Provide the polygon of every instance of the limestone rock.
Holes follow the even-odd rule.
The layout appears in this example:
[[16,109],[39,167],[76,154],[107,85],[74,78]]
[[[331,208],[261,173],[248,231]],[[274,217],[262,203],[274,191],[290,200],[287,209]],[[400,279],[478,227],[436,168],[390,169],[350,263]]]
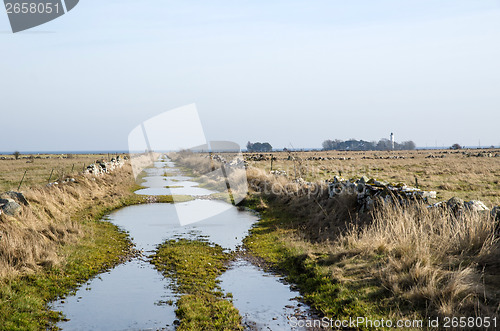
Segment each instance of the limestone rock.
[[498,222],[500,222],[500,206],[497,206],[492,209],[491,214],[495,219]]
[[365,184],[369,181],[368,177],[364,176],[363,176],[359,179],[359,183],[364,184]]
[[429,199],[429,198],[432,199],[436,199],[437,195],[437,192],[435,191],[427,191],[429,192],[424,191],[422,195],[422,196],[425,200],[426,198]]
[[488,211],[489,209],[490,208],[486,207],[484,203],[478,200],[470,200],[472,201],[465,202],[465,205],[469,210],[474,211]]
[[446,203],[447,208],[448,208],[455,213],[462,211],[465,207],[465,203],[464,200],[461,199],[456,197],[451,197]]
[[2,210],[6,215],[13,216],[21,209],[21,205],[20,205],[15,201],[12,199],[7,198],[9,199],[0,199],[0,210]]
[[326,181],[328,188],[330,198],[340,194],[357,194],[357,202],[360,212],[371,210],[374,202],[378,198],[388,203],[396,203],[405,204],[410,200],[416,199],[426,201],[432,198],[436,198],[436,191],[427,192],[416,188],[410,187],[403,183],[396,183],[396,184],[379,181],[373,178],[369,179],[364,176],[357,180],[346,180],[341,177],[335,176],[331,179]]
[[26,206],[29,205],[29,204],[24,195],[21,193],[19,192],[10,191],[0,194],[0,199],[12,199],[16,201],[18,203],[22,204]]
[[106,162],[102,160],[96,162],[96,163],[89,165],[85,171],[86,174],[100,175],[105,173],[109,173],[115,169],[121,167],[125,164],[124,163],[120,157],[116,158],[113,158],[110,162]]

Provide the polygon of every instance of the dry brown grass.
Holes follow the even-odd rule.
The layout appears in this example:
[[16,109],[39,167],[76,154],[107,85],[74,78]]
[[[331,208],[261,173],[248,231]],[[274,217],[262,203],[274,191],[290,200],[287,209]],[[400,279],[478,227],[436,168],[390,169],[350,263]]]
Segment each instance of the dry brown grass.
[[[103,159],[109,161],[108,154],[95,154],[81,155],[77,154],[71,155],[40,155],[38,160],[35,155],[31,160],[29,155],[23,155],[16,161],[12,155],[0,155],[0,158],[5,157],[6,160],[0,159],[0,193],[10,190],[17,190],[17,189],[26,170],[26,176],[20,190],[26,190],[31,187],[35,187],[47,184],[53,169],[51,181],[55,181],[64,176],[74,176],[83,171],[84,167],[96,162]],[[110,159],[114,155],[109,155]]]
[[[483,151],[487,153],[498,154],[500,150],[467,150],[461,151],[439,150],[417,150],[419,151],[369,152],[348,152],[326,151],[296,152],[291,153],[292,159],[288,159],[289,154],[285,152],[276,152],[271,154],[277,158],[273,163],[273,169],[286,170],[289,179],[293,179],[296,175],[310,181],[326,180],[341,173],[344,178],[367,176],[390,182],[403,182],[411,186],[415,186],[415,177],[417,177],[420,188],[426,190],[438,191],[438,200],[446,200],[454,196],[467,200],[481,200],[489,206],[500,205],[500,157],[470,157],[466,154],[476,154]],[[269,172],[271,165],[270,159],[265,161],[248,161],[251,167],[259,168]],[[333,160],[306,160],[315,157],[325,157],[336,158]],[[261,153],[245,153],[246,158]],[[430,155],[436,156],[436,158],[426,158]],[[269,158],[270,153],[264,153]],[[399,157],[390,159],[387,157]]]
[[379,259],[378,263],[369,271],[380,279],[383,285],[398,297],[408,301],[415,306],[425,307],[430,315],[450,316],[459,314],[471,316],[483,316],[496,314],[499,301],[498,290],[490,291],[495,284],[484,281],[485,275],[496,275],[500,262],[498,237],[495,231],[496,223],[489,213],[466,212],[457,216],[443,208],[428,208],[422,204],[417,204],[407,207],[386,204],[378,208],[373,215],[373,222],[363,227],[354,227],[346,234],[340,237],[332,249],[337,253],[362,256],[366,260]]
[[[295,229],[294,237],[314,245],[315,254],[328,253],[335,260],[346,260],[341,269],[332,266],[332,279],[354,282],[358,282],[364,279],[375,278],[399,300],[406,303],[408,313],[417,309],[429,316],[455,316],[459,314],[467,316],[496,316],[500,301],[500,293],[498,289],[500,264],[500,248],[495,221],[489,213],[465,212],[457,216],[443,208],[431,208],[419,203],[404,207],[398,205],[380,204],[372,214],[358,214],[356,210],[356,196],[346,195],[329,200],[324,191],[308,195],[308,190],[300,185],[294,190],[265,190],[270,186],[286,187],[289,183],[285,177],[268,175],[263,170],[252,168],[248,172],[249,181],[255,184],[250,186],[260,194],[264,192],[275,208],[281,208],[298,219],[292,223],[283,223],[282,227]],[[350,275],[348,280],[344,278],[346,274]]]
[[[354,160],[339,160],[320,161],[304,169],[305,159],[315,153],[303,153],[298,155],[301,161],[287,160],[288,154],[273,154],[279,158],[273,162],[273,169],[287,170],[288,176],[269,175],[270,160],[251,162],[247,172],[249,186],[253,194],[265,197],[257,207],[262,209],[271,208],[283,215],[284,220],[279,226],[287,231],[293,230],[285,241],[296,248],[307,247],[313,257],[329,255],[331,278],[336,281],[361,283],[369,279],[374,279],[391,293],[403,315],[412,316],[417,310],[421,316],[497,316],[500,302],[500,247],[496,223],[489,213],[464,212],[456,215],[451,211],[440,208],[430,208],[420,203],[403,206],[379,203],[373,212],[358,214],[356,206],[356,195],[345,195],[330,199],[325,184],[320,181],[337,173],[340,168],[344,177],[357,177],[367,174],[383,180],[411,182],[415,173],[419,172],[419,183],[426,189],[436,189],[440,186],[447,191],[441,197],[460,195],[458,189],[466,186],[474,192],[471,196],[462,196],[497,203],[500,192],[495,188],[492,195],[485,199],[485,185],[499,185],[495,174],[500,173],[498,158],[486,158],[464,157],[460,154],[445,154],[448,158],[432,159],[424,158],[430,152],[406,152],[406,159],[372,160],[360,159],[367,154],[358,153],[348,154]],[[196,171],[196,164],[204,164],[200,169],[207,167],[207,161],[195,161],[198,156],[191,155],[188,163]],[[294,181],[295,173],[310,180],[320,180],[315,184]],[[345,167],[347,161],[351,164],[350,170]],[[365,171],[376,169],[377,173]]]
[[120,199],[130,194],[130,188],[134,183],[130,165],[126,164],[123,168],[117,169],[111,174],[107,174],[97,177],[90,175],[82,175],[76,176],[76,182],[49,187],[40,186],[23,190],[30,205],[22,207],[22,211],[12,218],[4,214],[0,215],[0,277],[17,275],[35,272],[45,267],[51,267],[61,262],[61,257],[57,255],[60,246],[75,241],[86,233],[82,230],[82,225],[96,214],[117,204]]

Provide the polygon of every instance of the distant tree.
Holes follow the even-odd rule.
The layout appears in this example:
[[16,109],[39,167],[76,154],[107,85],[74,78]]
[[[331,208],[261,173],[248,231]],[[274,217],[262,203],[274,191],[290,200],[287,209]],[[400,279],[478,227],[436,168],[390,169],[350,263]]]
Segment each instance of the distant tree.
[[384,138],[378,141],[376,148],[378,150],[390,150],[392,148],[390,140]]
[[[379,142],[371,141],[357,140],[353,138],[346,141],[338,140],[325,140],[322,144],[323,150],[349,150],[358,151],[381,150],[392,150],[392,145],[390,140],[384,138],[378,141]],[[412,150],[416,148],[415,142],[411,141],[407,141],[400,143],[395,143],[394,149],[399,150]]]
[[341,144],[345,142],[344,141],[336,139],[337,140],[325,140],[322,144],[323,149],[326,150],[336,150],[341,149]]
[[462,146],[457,143],[456,143],[452,145],[451,148],[451,149],[456,150],[462,149]]
[[19,160],[19,158],[21,154],[19,151],[15,151],[13,154],[13,155],[17,161],[18,158]]
[[259,142],[255,142],[257,143],[253,143],[251,149],[256,152],[261,152],[263,148],[261,143]]
[[248,142],[247,145],[247,150],[250,152],[268,152],[272,151],[272,147],[268,142],[262,143],[258,142],[254,143]]
[[416,144],[412,141],[405,141],[400,144],[400,149],[405,150],[414,150],[416,148]]
[[267,142],[266,142],[262,144],[262,147],[263,151],[268,152],[272,151],[272,146]]
[[323,150],[331,150],[335,149],[333,147],[333,141],[331,140],[325,140],[322,144]]

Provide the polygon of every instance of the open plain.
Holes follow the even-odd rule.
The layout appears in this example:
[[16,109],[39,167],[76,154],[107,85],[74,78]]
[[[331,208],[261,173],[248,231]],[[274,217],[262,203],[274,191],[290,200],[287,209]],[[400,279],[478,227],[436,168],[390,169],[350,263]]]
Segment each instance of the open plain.
[[[250,191],[238,207],[254,209],[260,215],[237,255],[264,269],[280,273],[300,292],[302,299],[321,317],[338,320],[360,317],[372,320],[406,321],[409,329],[420,329],[432,320],[459,317],[497,323],[500,304],[500,246],[498,238],[498,217],[489,211],[500,204],[500,150],[427,150],[372,152],[322,151],[295,152],[243,153],[244,160],[229,161],[235,154],[172,153],[168,155],[185,176],[195,175],[201,188],[223,192],[227,183],[214,177],[213,168],[245,164],[230,174],[229,182],[238,184],[245,177]],[[17,190],[24,175],[20,190],[30,203],[13,216],[0,215],[0,262],[2,266],[0,289],[0,323],[8,329],[41,329],[54,326],[63,316],[47,308],[47,303],[56,298],[63,298],[77,285],[131,256],[130,239],[114,225],[101,218],[112,210],[134,204],[173,201],[172,196],[149,197],[132,193],[144,187],[134,182],[129,161],[112,171],[100,174],[82,173],[83,165],[105,159],[105,154],[14,159],[11,155],[0,159],[1,191]],[[181,330],[191,330],[202,326],[209,329],[242,329],[242,319],[229,298],[220,293],[218,288],[197,288],[185,292],[176,305]],[[184,263],[207,261],[207,275],[214,279],[235,256],[221,255],[221,267],[213,263],[214,248],[206,243],[167,241],[157,249],[153,264],[166,276],[184,280],[179,284],[190,284],[194,270],[178,265],[180,253],[185,254]],[[436,191],[436,198],[400,204],[391,199],[375,200],[371,209],[360,209],[358,193],[331,194],[330,185],[339,180],[359,185],[363,183],[381,183],[383,188],[415,186],[424,191]],[[465,200],[481,200],[488,210],[477,211],[446,204],[453,197]],[[208,199],[220,199],[219,193],[213,193]],[[438,207],[428,208],[441,201],[446,201]],[[372,329],[364,324],[356,329]],[[234,194],[241,187],[230,187]],[[164,186],[176,190],[177,186]]]
[[[250,166],[269,171],[273,170],[286,171],[286,176],[292,179],[300,177],[308,181],[328,180],[336,176],[347,178],[357,178],[365,176],[391,183],[404,183],[410,186],[416,186],[417,180],[419,188],[428,191],[437,191],[437,200],[447,200],[454,196],[467,200],[480,200],[491,206],[500,205],[500,149],[475,149],[453,150],[442,150],[384,151],[318,151],[298,152],[248,153],[244,155]],[[275,158],[272,163],[271,170],[271,157]]]

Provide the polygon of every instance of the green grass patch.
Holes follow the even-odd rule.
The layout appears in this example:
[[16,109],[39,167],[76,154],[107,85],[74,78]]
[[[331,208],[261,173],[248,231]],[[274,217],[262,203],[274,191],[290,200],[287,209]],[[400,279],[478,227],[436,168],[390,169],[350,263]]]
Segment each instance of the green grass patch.
[[368,269],[378,260],[367,261],[352,257],[336,257],[319,244],[315,244],[299,239],[293,226],[299,219],[277,203],[265,201],[269,207],[263,210],[261,199],[254,196],[245,201],[246,206],[260,211],[262,217],[244,241],[244,245],[252,254],[265,260],[272,268],[277,269],[285,274],[288,281],[297,284],[304,298],[312,307],[328,317],[338,319],[361,316],[375,319],[386,318],[392,316],[389,295],[384,289],[374,278],[369,276]]
[[[101,220],[104,216],[116,209],[132,205],[147,203],[151,202],[148,196],[131,194],[116,201],[111,205],[98,200],[70,217],[82,225],[82,231],[87,234],[79,239],[77,243],[61,246],[59,254],[65,262],[60,266],[43,270],[34,274],[0,280],[0,330],[25,330],[56,329],[55,323],[63,318],[61,314],[49,310],[46,305],[51,301],[67,295],[79,285],[96,275],[118,264],[130,252],[131,244],[126,234],[113,224]],[[171,203],[175,200],[173,196],[155,196],[153,202],[166,203]],[[189,196],[175,196],[176,201],[188,201],[194,199]]]
[[130,248],[130,243],[126,235],[115,226],[107,222],[97,221],[84,225],[85,231],[90,234],[85,236],[76,244],[64,246],[61,250],[61,254],[67,257],[65,264],[57,268],[53,268],[33,275],[28,275],[16,278],[4,279],[0,281],[0,324],[3,330],[24,330],[57,329],[53,324],[64,317],[59,313],[48,310],[46,304],[52,300],[67,295],[77,286],[95,275],[120,262],[121,257],[126,256]]
[[233,258],[232,254],[224,252],[220,246],[211,246],[206,242],[181,239],[177,241],[173,240],[167,241],[158,248],[157,252],[152,258],[152,262],[166,277],[170,277],[176,280],[176,286],[178,291],[183,294],[177,302],[177,308],[176,312],[180,320],[179,330],[241,330],[241,318],[238,311],[232,304],[219,287],[217,277],[225,271],[227,262]]
[[194,169],[182,166],[176,163],[176,168],[180,171],[182,175],[189,177],[196,177],[200,175],[194,171]]

